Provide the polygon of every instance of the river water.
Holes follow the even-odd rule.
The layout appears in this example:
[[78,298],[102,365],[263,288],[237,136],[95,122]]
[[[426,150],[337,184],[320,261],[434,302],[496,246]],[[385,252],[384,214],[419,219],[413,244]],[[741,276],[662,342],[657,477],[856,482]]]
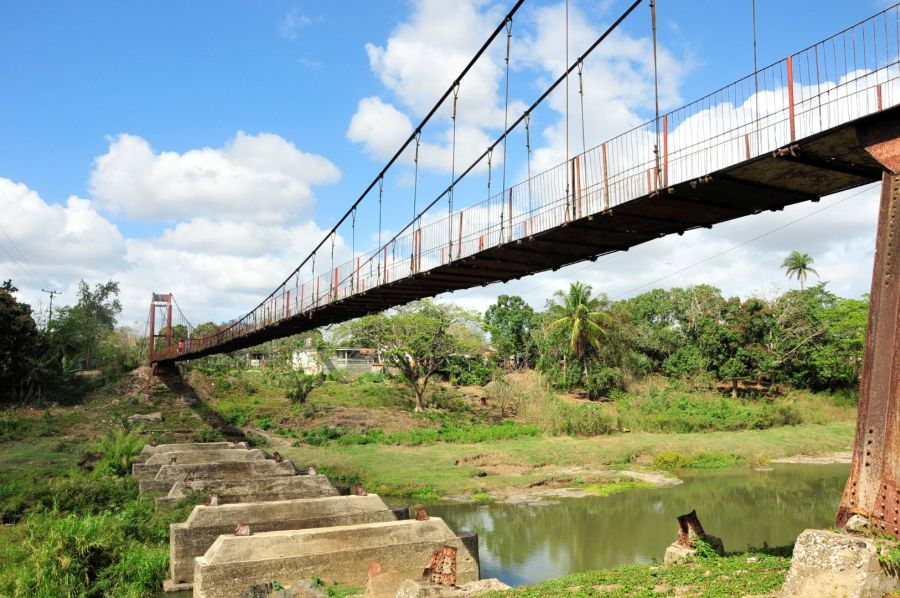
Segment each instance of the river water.
[[670,488],[632,490],[611,496],[574,499],[557,499],[516,505],[498,504],[429,504],[429,514],[444,518],[453,529],[478,532],[482,577],[496,577],[510,585],[522,585],[569,574],[627,563],[639,563],[662,559],[665,549],[676,537],[676,516],[696,509],[706,531],[723,539],[727,551],[737,551],[752,546],[777,546],[791,543],[803,529],[830,527],[849,471],[849,465],[784,465],[766,472],[746,468],[685,474],[681,476],[686,483]]

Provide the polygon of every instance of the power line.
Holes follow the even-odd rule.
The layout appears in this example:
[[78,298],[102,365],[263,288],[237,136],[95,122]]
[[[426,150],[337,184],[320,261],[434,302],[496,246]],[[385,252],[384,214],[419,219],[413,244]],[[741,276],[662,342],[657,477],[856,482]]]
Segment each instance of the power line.
[[0,229],[9,241],[13,248],[24,261],[27,265],[30,270],[35,276],[36,279],[41,280],[43,279],[27,258],[21,251],[11,237],[3,227],[4,226],[0,225]]

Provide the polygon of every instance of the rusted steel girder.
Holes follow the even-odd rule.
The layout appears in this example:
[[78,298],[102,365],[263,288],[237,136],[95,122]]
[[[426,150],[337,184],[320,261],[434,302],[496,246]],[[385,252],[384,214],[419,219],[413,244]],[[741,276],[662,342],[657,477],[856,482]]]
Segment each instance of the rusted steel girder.
[[[900,227],[900,174],[883,174],[863,371],[861,380],[856,435],[850,475],[840,503],[836,519],[837,526],[843,527],[855,512],[867,518],[872,531],[900,536],[900,406]],[[900,137],[868,145],[867,149],[893,173],[900,172],[897,160]]]

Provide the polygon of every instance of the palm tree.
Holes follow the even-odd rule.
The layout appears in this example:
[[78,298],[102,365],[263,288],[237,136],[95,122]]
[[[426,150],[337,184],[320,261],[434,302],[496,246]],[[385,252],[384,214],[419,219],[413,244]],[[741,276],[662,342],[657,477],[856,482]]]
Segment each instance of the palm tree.
[[818,277],[817,271],[811,267],[814,261],[812,257],[805,253],[801,253],[794,249],[785,259],[781,266],[786,269],[786,276],[790,278],[793,276],[800,282],[801,290],[804,290],[804,283],[809,272],[813,273]]
[[569,347],[571,351],[582,363],[585,377],[587,374],[586,357],[590,349],[599,350],[601,346],[601,340],[607,332],[603,325],[608,321],[608,315],[600,311],[601,301],[598,297],[592,295],[592,290],[590,286],[576,281],[571,283],[568,292],[559,290],[554,293],[554,302],[549,311],[557,318],[548,325],[551,331],[563,330],[569,339]]

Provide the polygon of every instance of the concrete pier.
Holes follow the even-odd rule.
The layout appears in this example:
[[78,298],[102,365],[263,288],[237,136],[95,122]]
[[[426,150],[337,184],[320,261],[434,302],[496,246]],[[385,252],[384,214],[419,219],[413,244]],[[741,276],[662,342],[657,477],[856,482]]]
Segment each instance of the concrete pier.
[[194,582],[194,598],[224,598],[238,596],[255,586],[278,580],[308,578],[315,574],[330,581],[355,585],[365,585],[371,561],[378,561],[386,571],[399,571],[399,578],[419,579],[434,551],[445,546],[457,547],[456,577],[459,584],[479,580],[478,556],[439,518],[431,518],[425,521],[412,520],[300,530],[265,532],[248,536],[221,535],[203,556],[195,559]]
[[138,462],[144,462],[152,455],[159,452],[169,452],[187,450],[195,451],[210,450],[235,449],[249,449],[247,442],[235,442],[223,441],[221,442],[197,443],[181,443],[161,444],[154,446],[148,444],[144,445],[138,458]]
[[205,463],[244,462],[265,460],[265,455],[260,449],[215,449],[199,451],[187,450],[154,453],[142,463],[135,463],[132,467],[132,474],[137,480],[154,479],[160,468],[164,465],[168,465],[174,459],[177,464],[195,465]]
[[156,500],[157,509],[165,509],[187,496],[193,491],[202,491],[205,495],[216,493],[220,505],[239,503],[250,503],[339,496],[339,492],[324,475],[297,475],[295,476],[278,476],[270,478],[254,478],[242,480],[197,480],[190,482],[176,482],[168,487],[164,496],[159,496]]
[[170,583],[180,585],[193,582],[194,557],[203,556],[219,536],[233,534],[238,524],[243,523],[248,524],[254,533],[261,532],[355,525],[366,523],[397,521],[397,515],[376,495],[361,496],[347,496],[211,506],[196,506],[186,522],[170,524]]

